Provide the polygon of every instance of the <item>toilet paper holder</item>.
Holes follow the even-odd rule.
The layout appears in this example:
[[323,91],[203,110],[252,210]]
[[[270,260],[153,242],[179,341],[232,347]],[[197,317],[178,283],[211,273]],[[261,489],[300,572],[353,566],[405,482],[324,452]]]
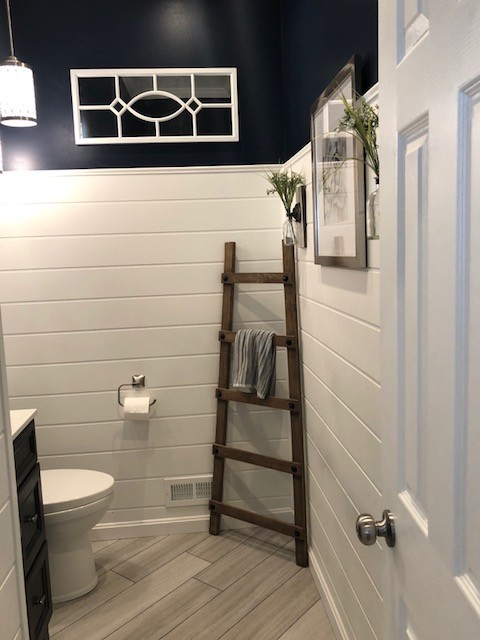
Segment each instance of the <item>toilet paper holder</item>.
[[[117,394],[118,404],[123,407],[125,406],[121,401],[120,393],[123,388],[128,387],[135,389],[137,389],[141,387],[145,387],[145,375],[142,374],[132,375],[132,382],[128,384],[123,384],[118,387]],[[156,398],[152,402],[148,402],[150,407],[156,403]]]

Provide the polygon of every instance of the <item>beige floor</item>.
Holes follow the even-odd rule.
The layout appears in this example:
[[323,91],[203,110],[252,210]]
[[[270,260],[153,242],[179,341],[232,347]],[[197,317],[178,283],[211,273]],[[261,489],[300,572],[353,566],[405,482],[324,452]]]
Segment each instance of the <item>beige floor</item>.
[[283,535],[264,530],[227,531],[217,538],[204,533],[179,534],[155,537],[95,542],[93,546],[100,575],[99,584],[93,592],[71,602],[56,605],[50,626],[50,636],[57,640],[218,640],[332,640],[334,636],[308,569],[301,569],[295,564],[293,542]]

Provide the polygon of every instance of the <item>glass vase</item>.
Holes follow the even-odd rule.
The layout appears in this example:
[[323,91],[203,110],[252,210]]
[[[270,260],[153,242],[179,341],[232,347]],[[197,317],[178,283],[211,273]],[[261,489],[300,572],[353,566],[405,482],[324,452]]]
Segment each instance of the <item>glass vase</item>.
[[379,182],[378,178],[375,178],[376,188],[369,196],[367,202],[366,225],[366,234],[368,239],[379,239],[379,218],[380,214],[379,201]]
[[287,217],[283,225],[283,240],[285,245],[295,245],[297,242],[298,234],[297,223],[292,216],[287,216]]

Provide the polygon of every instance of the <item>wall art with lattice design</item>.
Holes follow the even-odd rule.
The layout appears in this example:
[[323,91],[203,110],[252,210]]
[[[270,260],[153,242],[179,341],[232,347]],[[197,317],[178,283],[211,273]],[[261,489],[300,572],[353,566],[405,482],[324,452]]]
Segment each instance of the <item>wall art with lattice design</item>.
[[169,69],[71,69],[71,81],[75,142],[80,145],[91,144],[190,142],[234,142],[239,140],[237,79],[236,68],[179,68]]

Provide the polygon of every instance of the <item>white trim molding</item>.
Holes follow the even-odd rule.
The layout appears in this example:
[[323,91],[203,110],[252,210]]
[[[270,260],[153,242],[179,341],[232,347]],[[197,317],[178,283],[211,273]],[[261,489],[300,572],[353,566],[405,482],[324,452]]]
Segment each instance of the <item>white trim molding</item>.
[[[210,517],[208,513],[204,515],[189,516],[120,522],[102,522],[95,526],[91,533],[91,539],[96,541],[137,537],[143,537],[183,533],[190,533],[208,531]],[[288,522],[293,522],[293,509],[273,509],[261,514],[282,519]],[[227,517],[222,518],[222,529],[241,529],[251,527],[250,523]]]

